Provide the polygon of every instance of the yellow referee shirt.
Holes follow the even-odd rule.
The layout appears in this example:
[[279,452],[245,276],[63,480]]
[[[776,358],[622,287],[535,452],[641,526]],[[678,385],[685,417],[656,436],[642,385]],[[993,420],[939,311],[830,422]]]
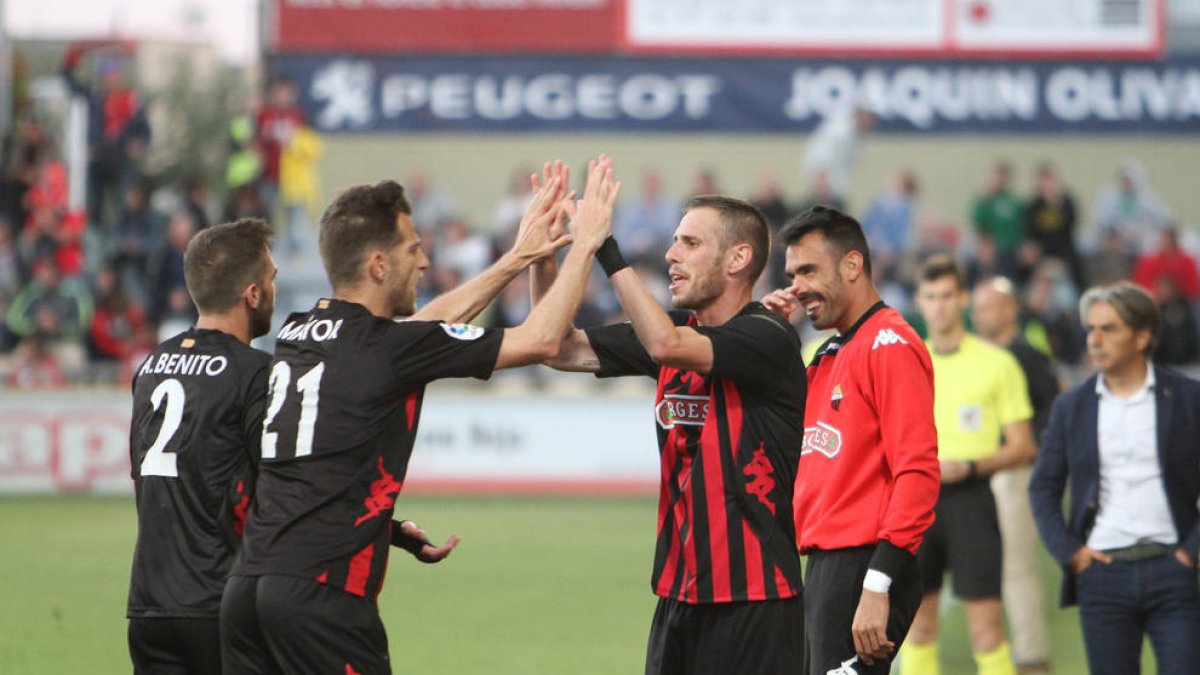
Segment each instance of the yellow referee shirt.
[[1002,427],[1007,424],[1031,419],[1033,415],[1024,374],[1015,357],[1009,351],[989,344],[968,331],[955,352],[939,355],[927,341],[934,370],[934,409],[940,459],[961,460],[978,460],[993,455],[1001,444]]

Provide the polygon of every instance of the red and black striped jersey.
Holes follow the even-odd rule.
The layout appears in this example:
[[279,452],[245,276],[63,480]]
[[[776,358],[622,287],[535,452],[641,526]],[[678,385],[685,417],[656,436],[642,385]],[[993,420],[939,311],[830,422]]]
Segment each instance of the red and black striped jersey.
[[134,377],[130,453],[138,515],[138,535],[133,558],[127,614],[130,618],[215,618],[218,614],[225,581],[237,553],[258,459],[270,356],[221,331],[192,328],[164,342],[146,358]]
[[269,401],[262,430],[262,456],[255,499],[248,518],[242,555],[231,574],[246,576],[280,574],[315,580],[373,600],[382,588],[388,557],[394,503],[402,487],[416,436],[425,385],[434,380],[453,377],[489,378],[496,363],[503,332],[473,326],[425,321],[395,321],[374,316],[360,304],[322,298],[310,312],[291,315],[279,331],[270,376]]
[[703,374],[656,364],[638,340],[630,323],[586,330],[587,337],[600,362],[598,376],[643,375],[658,379],[654,416],[659,441],[661,473],[657,542],[651,586],[657,595],[688,603],[711,603],[776,599],[796,596],[803,586],[791,512],[792,497],[802,438],[806,383],[800,340],[792,327],[755,301],[722,326],[697,326],[691,314],[671,313],[676,325],[689,325],[711,340],[714,355],[711,373]]
[[926,529],[931,525],[941,487],[933,406],[933,366],[926,346],[898,312],[879,301],[844,335],[833,336],[818,352],[808,369],[809,386],[804,443],[794,507],[800,550],[833,550],[888,542],[889,554],[878,554],[871,567],[895,575],[894,556],[915,555]]

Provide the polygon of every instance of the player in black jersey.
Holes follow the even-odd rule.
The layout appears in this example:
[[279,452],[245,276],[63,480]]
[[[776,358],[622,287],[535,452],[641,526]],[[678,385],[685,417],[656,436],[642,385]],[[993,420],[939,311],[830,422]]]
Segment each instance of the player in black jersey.
[[[658,388],[654,413],[660,449],[661,483],[652,589],[660,598],[651,626],[645,669],[646,675],[770,675],[802,671],[804,623],[801,572],[792,515],[792,494],[802,447],[806,381],[800,341],[793,327],[751,299],[751,291],[769,257],[769,230],[762,212],[742,200],[712,195],[690,199],[667,254],[672,305],[688,312],[666,313],[622,257],[611,236],[597,255],[631,321],[625,324],[571,331],[553,367],[595,373],[599,376],[641,375],[657,379]],[[552,261],[536,267],[535,295],[554,273]]]
[[[320,250],[334,293],[305,313],[292,314],[279,331],[262,434],[262,459],[256,493],[246,527],[243,551],[228,583],[220,614],[226,673],[326,673],[371,675],[391,672],[387,640],[375,603],[384,579],[389,543],[396,532],[389,519],[404,479],[417,430],[425,384],[446,377],[487,377],[496,369],[535,363],[553,357],[584,292],[593,255],[610,231],[612,207],[618,190],[607,159],[591,164],[583,200],[574,209],[567,206],[565,169],[550,166],[520,226],[515,246],[482,275],[436,299],[414,314],[416,282],[429,262],[416,235],[402,186],[390,181],[347,189],[326,211],[321,221]],[[521,327],[493,331],[461,323],[478,314],[524,267],[563,248],[571,237],[556,236],[569,209],[574,245],[566,257],[558,281]]]
[[135,673],[221,673],[218,616],[225,580],[238,549],[258,458],[270,355],[249,347],[250,340],[267,332],[274,303],[276,268],[268,248],[270,229],[262,220],[245,219],[201,231],[187,246],[184,262],[186,283],[200,314],[195,326],[159,345],[143,362],[134,379],[130,448],[138,514],[138,538],[134,553],[127,613],[129,620],[129,645]]

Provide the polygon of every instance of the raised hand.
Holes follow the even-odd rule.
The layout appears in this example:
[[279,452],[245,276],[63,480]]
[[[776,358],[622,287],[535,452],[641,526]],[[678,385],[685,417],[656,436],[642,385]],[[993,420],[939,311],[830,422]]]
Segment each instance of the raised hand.
[[558,160],[545,163],[541,179],[536,173],[530,177],[535,191],[532,199],[520,223],[514,243],[510,252],[527,264],[551,256],[571,242],[571,236],[564,233],[562,224],[564,219],[563,204],[568,197],[567,188],[569,177],[569,169]]
[[798,303],[794,295],[787,289],[777,289],[762,298],[761,302],[764,306],[768,310],[779,315],[786,320],[790,320],[791,315],[798,307]]
[[569,227],[577,245],[584,245],[594,252],[610,234],[613,211],[621,184],[615,179],[611,159],[602,153],[599,158],[589,162],[587,179],[582,200],[578,202],[565,202],[570,219]]

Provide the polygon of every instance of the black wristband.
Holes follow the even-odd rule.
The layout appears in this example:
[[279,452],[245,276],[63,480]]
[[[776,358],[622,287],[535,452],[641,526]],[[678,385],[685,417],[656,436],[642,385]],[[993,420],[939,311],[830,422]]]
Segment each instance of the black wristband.
[[399,521],[394,524],[391,539],[392,545],[403,549],[415,556],[419,558],[424,546],[430,543],[430,542],[409,535],[403,531],[402,523],[406,521]]
[[606,276],[610,277],[621,270],[630,266],[623,256],[614,237],[610,235],[602,244],[596,253],[595,258],[605,272]]

